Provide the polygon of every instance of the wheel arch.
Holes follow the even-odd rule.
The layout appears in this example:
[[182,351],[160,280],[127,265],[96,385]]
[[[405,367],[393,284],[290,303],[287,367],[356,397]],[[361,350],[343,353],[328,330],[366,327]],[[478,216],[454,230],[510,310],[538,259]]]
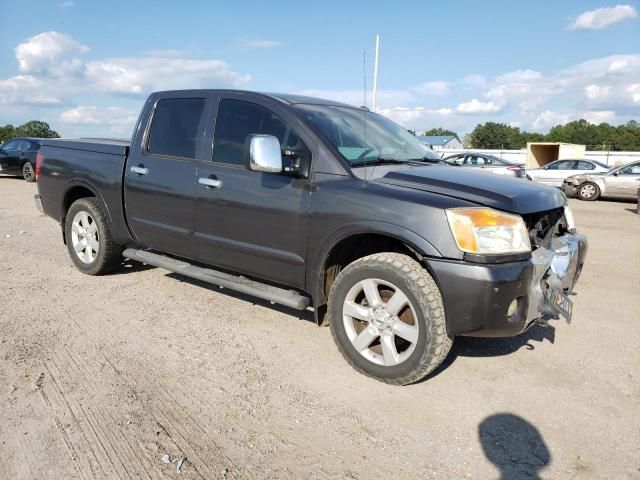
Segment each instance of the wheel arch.
[[316,311],[316,319],[320,324],[322,315],[317,312],[325,306],[328,298],[328,294],[334,279],[342,268],[358,259],[371,254],[389,251],[406,254],[420,261],[424,257],[442,257],[440,253],[429,241],[412,231],[394,224],[379,222],[348,224],[327,237],[313,256],[315,260],[310,271],[310,290],[312,294]]
[[74,202],[82,198],[95,198],[99,200],[105,208],[109,222],[113,224],[109,210],[104,200],[97,189],[91,183],[81,180],[77,180],[68,183],[65,187],[64,194],[62,195],[61,210],[60,208],[61,215],[60,222],[62,229],[63,241],[66,245],[65,223],[68,210]]

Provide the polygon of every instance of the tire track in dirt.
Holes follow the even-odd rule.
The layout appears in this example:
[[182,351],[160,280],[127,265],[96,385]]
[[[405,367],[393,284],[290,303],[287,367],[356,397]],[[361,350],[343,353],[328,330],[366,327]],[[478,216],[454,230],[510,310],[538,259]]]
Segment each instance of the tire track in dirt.
[[[228,466],[234,464],[222,454],[222,450],[218,445],[211,441],[209,433],[201,427],[197,421],[156,381],[147,377],[144,385],[130,375],[124,373],[114,365],[105,349],[106,345],[96,340],[94,331],[85,323],[68,315],[76,327],[76,332],[80,333],[95,347],[94,351],[115,374],[119,381],[121,391],[129,391],[145,405],[140,408],[140,412],[145,412],[151,416],[162,432],[166,433],[167,439],[166,443],[188,458],[188,463],[201,478],[212,478],[215,474],[210,465],[215,465],[223,463]],[[102,331],[102,336],[109,332]]]

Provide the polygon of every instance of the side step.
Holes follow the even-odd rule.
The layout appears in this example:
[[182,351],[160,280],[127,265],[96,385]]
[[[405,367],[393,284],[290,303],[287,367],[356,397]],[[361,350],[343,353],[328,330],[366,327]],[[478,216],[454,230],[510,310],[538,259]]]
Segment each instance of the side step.
[[135,260],[180,274],[189,277],[233,290],[299,310],[305,310],[309,305],[310,301],[309,297],[303,296],[292,290],[287,290],[237,276],[206,268],[198,267],[187,262],[151,252],[132,248],[126,248],[123,253],[123,257]]

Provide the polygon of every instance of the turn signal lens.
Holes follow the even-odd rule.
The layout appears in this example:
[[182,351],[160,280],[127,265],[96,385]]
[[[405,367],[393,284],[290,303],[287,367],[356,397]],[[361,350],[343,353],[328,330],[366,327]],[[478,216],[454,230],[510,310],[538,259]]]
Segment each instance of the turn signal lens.
[[504,254],[525,252],[532,251],[527,230],[523,220],[520,216],[505,213],[488,208],[459,208],[445,210],[450,227],[459,249],[465,252],[479,254]]

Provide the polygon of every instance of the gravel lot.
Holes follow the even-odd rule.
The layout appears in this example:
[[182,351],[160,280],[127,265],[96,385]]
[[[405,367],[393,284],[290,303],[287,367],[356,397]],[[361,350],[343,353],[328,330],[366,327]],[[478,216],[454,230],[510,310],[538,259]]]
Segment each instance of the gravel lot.
[[314,326],[311,311],[303,314],[195,282],[158,269],[127,263],[119,273],[104,277],[86,277],[73,268],[56,222],[37,213],[32,201],[36,186],[15,178],[0,178],[0,457],[1,478],[174,478],[177,467],[160,461],[168,453],[172,460],[186,457],[180,478],[499,478],[640,478],[640,219],[632,202],[572,202],[579,228],[589,236],[590,250],[576,295],[573,324],[556,321],[551,328],[537,327],[514,339],[457,339],[446,363],[427,381],[409,387],[391,387],[359,375],[342,360],[327,329]]

